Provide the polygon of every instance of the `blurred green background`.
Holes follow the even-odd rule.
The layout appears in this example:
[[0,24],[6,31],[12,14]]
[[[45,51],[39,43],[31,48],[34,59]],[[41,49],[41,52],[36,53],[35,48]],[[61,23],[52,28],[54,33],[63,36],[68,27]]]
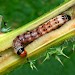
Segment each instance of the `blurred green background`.
[[9,24],[8,23],[9,27],[11,24],[13,28],[16,28],[26,24],[27,23],[35,19],[45,13],[59,5],[61,4],[59,3],[61,3],[65,0],[10,0],[12,1],[8,0],[0,0],[0,14],[4,16],[4,18]]
[[[29,22],[35,19],[45,13],[53,9],[58,6],[65,1],[67,0],[0,0],[0,15],[4,16],[4,18],[8,23],[8,27],[12,26],[13,29],[15,29],[22,26],[23,25],[24,25]],[[41,59],[37,60],[35,64],[38,70],[37,72],[34,68],[34,70],[31,70],[30,66],[29,68],[29,63],[25,64],[27,63],[21,65],[21,66],[16,67],[15,69],[5,74],[6,75],[75,75],[75,53],[73,52],[72,51],[72,44],[73,46],[74,42],[68,42],[68,46],[67,44],[65,44],[69,47],[65,50],[68,51],[64,53],[68,53],[68,54],[70,57],[70,59],[69,59],[62,57],[61,56],[62,60],[63,64],[64,62],[64,66],[61,65],[56,59],[52,57],[48,60],[42,64],[41,63]]]

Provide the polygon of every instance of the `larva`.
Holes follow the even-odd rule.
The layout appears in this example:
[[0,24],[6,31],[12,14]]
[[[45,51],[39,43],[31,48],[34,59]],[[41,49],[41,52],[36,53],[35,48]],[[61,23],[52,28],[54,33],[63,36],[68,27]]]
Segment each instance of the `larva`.
[[47,21],[36,28],[30,31],[24,33],[16,37],[13,41],[14,52],[22,57],[26,56],[27,54],[26,50],[24,50],[24,45],[29,43],[40,37],[49,32],[55,29],[56,29],[61,26],[66,22],[70,20],[71,18],[69,15],[65,14],[61,15],[63,14],[59,15],[56,17],[52,19]]

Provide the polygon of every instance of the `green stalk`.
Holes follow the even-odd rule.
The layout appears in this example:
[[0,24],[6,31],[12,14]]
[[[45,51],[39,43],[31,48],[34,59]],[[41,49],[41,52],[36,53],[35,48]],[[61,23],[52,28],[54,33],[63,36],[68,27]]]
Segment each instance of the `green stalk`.
[[[16,55],[13,53],[13,49],[9,49],[6,51],[2,53],[2,55],[4,60],[2,62],[0,62],[0,74],[3,73],[3,71],[8,71],[9,68],[9,72],[11,69],[10,69],[11,67],[14,68],[16,66],[17,63],[18,65],[23,63],[26,62],[26,58],[21,58]],[[49,44],[43,45],[40,47],[38,49],[32,52],[33,52],[28,54],[28,58],[32,58],[33,59],[37,58],[37,56],[39,56],[39,54],[40,54],[46,51],[45,50],[47,50],[47,48],[48,48],[59,43],[60,43],[66,39],[67,39],[74,36],[75,35],[75,28],[69,31],[70,31],[60,37],[59,37],[58,38],[50,42],[50,43],[48,43]],[[35,56],[35,54],[37,55]],[[34,56],[36,57],[34,58]],[[4,58],[5,58],[5,59]]]
[[38,26],[44,22],[50,19],[51,18],[52,18],[57,15],[68,9],[70,7],[74,5],[75,4],[75,0],[72,0],[68,1],[69,2],[62,4],[64,5],[59,6],[58,8],[51,12],[48,12],[48,13],[33,21],[29,23],[24,26],[17,29],[11,32],[5,34],[4,36],[0,37],[0,52],[5,50],[6,49],[7,49],[12,46],[12,42],[14,38],[18,35],[23,33],[34,28]]
[[[47,40],[49,41],[47,41],[41,45],[39,44],[42,42],[41,39],[43,40],[45,39],[44,38],[40,37],[42,38],[35,40],[38,42],[40,41],[40,43],[37,43],[35,45],[35,41],[27,46],[26,49],[28,53],[27,57],[29,58],[33,58],[34,60],[34,56],[36,60],[37,56],[39,56],[39,54],[45,52],[46,49],[47,51],[47,47],[48,48],[59,43],[60,43],[66,39],[67,39],[75,35],[75,27],[74,29],[75,25],[75,20],[73,20],[67,23],[59,29],[52,32],[48,34],[49,36],[50,34],[52,38],[54,36],[54,38],[50,39]],[[14,66],[15,68],[16,64],[20,64],[27,61],[25,59],[27,58],[22,58],[18,56],[15,54],[14,55],[13,48],[11,48],[9,49],[4,51],[0,53],[0,55],[3,57],[0,57],[0,73],[1,73],[6,70],[10,69],[11,66]],[[35,49],[32,45],[34,44],[36,48]],[[46,35],[44,36],[45,38],[46,39],[47,39],[45,36],[48,36]],[[57,35],[58,32],[59,35]],[[33,55],[37,54],[36,55],[36,56]],[[54,35],[51,34],[56,34]],[[60,35],[59,33],[60,31]],[[65,33],[66,32],[68,33]]]

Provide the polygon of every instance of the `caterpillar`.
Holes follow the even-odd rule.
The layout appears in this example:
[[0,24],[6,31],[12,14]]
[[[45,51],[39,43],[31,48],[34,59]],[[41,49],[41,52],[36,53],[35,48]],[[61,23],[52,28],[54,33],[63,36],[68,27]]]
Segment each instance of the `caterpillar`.
[[56,17],[47,21],[44,23],[40,25],[34,29],[26,32],[22,34],[17,36],[13,41],[13,44],[14,52],[22,57],[26,57],[27,55],[27,53],[25,49],[23,48],[26,46],[23,46],[32,42],[36,39],[46,34],[46,33],[50,33],[49,32],[58,28],[71,19],[71,17],[69,15],[65,14],[61,14]]

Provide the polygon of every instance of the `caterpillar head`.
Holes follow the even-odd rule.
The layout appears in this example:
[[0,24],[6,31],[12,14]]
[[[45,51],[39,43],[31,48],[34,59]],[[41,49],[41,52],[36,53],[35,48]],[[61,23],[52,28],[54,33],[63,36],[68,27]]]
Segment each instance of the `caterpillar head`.
[[17,50],[17,54],[21,56],[21,57],[25,57],[27,54],[26,49],[25,51],[23,47],[22,47]]

